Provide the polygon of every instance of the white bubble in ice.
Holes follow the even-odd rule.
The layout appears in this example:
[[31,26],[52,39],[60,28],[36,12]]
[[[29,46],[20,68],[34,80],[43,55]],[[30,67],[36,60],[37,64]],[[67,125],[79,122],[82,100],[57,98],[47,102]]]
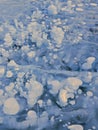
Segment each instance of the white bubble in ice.
[[8,115],[15,115],[19,112],[20,108],[18,101],[14,98],[9,98],[5,100],[3,108],[3,112]]
[[80,125],[71,125],[67,127],[69,128],[67,129],[72,130],[83,130],[83,127]]

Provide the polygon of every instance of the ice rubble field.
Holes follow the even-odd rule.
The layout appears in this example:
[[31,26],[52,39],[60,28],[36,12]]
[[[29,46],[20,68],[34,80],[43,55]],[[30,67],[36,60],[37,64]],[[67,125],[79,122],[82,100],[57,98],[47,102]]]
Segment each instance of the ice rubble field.
[[0,0],[0,130],[68,130],[98,130],[98,71],[98,4],[98,0],[53,0],[27,0],[29,1],[23,0]]

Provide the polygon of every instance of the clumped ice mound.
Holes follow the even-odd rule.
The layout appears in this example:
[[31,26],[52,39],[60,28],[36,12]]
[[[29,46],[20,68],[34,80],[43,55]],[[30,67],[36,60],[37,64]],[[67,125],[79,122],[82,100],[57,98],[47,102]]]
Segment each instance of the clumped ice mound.
[[69,0],[65,1],[61,0],[50,0],[46,1],[38,0],[16,0],[1,0],[0,3],[0,129],[4,130],[8,129],[25,130],[29,129],[38,130],[51,130],[89,130],[98,129],[98,124],[97,126],[98,118],[98,102],[97,104],[98,98],[98,74],[96,73],[98,70],[98,50],[97,42],[98,40],[98,26],[97,22],[98,2],[90,0],[89,1]]

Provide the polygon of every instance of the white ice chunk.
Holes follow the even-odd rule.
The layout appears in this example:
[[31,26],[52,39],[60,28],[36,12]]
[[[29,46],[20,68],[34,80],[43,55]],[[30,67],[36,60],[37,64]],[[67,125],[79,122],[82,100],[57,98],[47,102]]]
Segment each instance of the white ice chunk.
[[14,76],[13,75],[12,71],[7,71],[6,77],[10,78],[10,77]]
[[0,66],[0,77],[2,77],[4,75],[5,71],[5,67],[4,66]]
[[75,105],[76,101],[75,103],[75,100],[71,100],[70,103],[71,105]]
[[82,65],[82,69],[86,69],[84,70],[88,69],[91,69],[92,67],[93,62],[95,61],[95,57],[89,57],[85,60],[87,61]]
[[12,91],[14,87],[14,83],[10,83],[9,85],[5,87],[5,89],[8,93],[9,90],[11,92]]
[[83,75],[84,79],[83,80],[87,83],[91,82],[92,78],[93,77],[91,72],[88,72],[84,77]]
[[37,120],[37,116],[35,111],[31,110],[29,111],[28,111],[27,115],[27,119],[35,121]]
[[35,51],[31,51],[27,53],[28,57],[31,58],[35,57]]
[[54,15],[58,13],[57,10],[56,6],[54,5],[50,5],[48,8],[48,13],[50,14],[54,14]]
[[53,38],[57,45],[57,46],[61,46],[61,44],[64,38],[64,30],[63,32],[62,28],[54,26],[52,29],[51,34],[52,38]]
[[24,45],[23,47],[22,45],[22,50],[23,52],[28,53],[30,49],[28,45]]
[[76,77],[70,77],[66,79],[65,84],[65,89],[67,85],[70,89],[74,90],[77,90],[79,87],[80,86],[82,85],[82,81],[78,78]]
[[51,80],[53,81],[48,81],[48,84],[51,85],[52,85],[52,87],[50,91],[52,94],[57,94],[60,88],[60,82],[57,80]]
[[42,84],[37,81],[33,80],[31,80],[30,85],[31,83],[31,87],[29,87],[28,99],[26,100],[28,100],[28,104],[31,106],[32,106],[37,102],[38,98],[42,95],[43,91],[43,87]]
[[4,92],[3,89],[0,89],[0,96],[2,96]]
[[92,97],[93,96],[93,92],[91,91],[87,91],[87,95],[88,97]]
[[63,89],[61,89],[59,93],[59,101],[61,106],[65,106],[67,103],[67,91]]
[[19,112],[20,108],[18,101],[14,98],[9,98],[4,102],[3,111],[4,113],[8,115],[15,115]]
[[67,127],[69,128],[67,129],[72,130],[83,130],[83,127],[80,125],[71,125]]
[[11,60],[8,64],[8,66],[13,66],[18,67],[18,63],[17,65],[16,62],[13,60]]
[[10,34],[11,33],[7,33],[5,36],[4,40],[6,45],[9,46],[11,46],[13,42],[12,38]]
[[83,8],[76,8],[76,11],[78,11],[82,12],[83,10]]
[[91,6],[98,6],[98,4],[94,3],[90,3]]
[[37,102],[41,108],[42,106],[43,108],[43,100],[38,100],[38,102]]

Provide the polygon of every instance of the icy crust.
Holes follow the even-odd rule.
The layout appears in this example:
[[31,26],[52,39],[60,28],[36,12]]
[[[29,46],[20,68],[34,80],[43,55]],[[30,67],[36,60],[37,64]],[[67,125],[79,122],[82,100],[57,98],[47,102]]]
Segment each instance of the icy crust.
[[[6,1],[1,2],[0,7],[5,6],[11,4],[10,8],[18,10],[18,11],[11,11],[13,13],[18,12],[19,16],[12,19],[8,19],[4,20],[1,17],[0,22],[0,64],[7,65],[9,61],[14,59],[17,64],[24,65],[22,64],[28,65],[32,64],[34,65],[38,65],[43,68],[48,69],[70,70],[79,71],[77,70],[98,71],[97,59],[98,61],[97,40],[98,40],[97,35],[98,31],[96,21],[97,23],[97,7],[98,3],[96,2],[80,1],[82,2],[67,0],[66,2],[58,0],[52,2],[51,0],[47,1],[31,1],[33,0],[23,2],[23,0],[19,1],[13,0],[15,1],[10,0],[9,3]],[[5,15],[10,17],[14,15],[7,15],[5,11]],[[1,10],[0,13],[3,17]],[[90,11],[92,7],[92,12]],[[94,18],[92,17],[94,13]],[[19,8],[21,8],[20,12]],[[10,11],[6,11],[9,13]]]
[[[22,67],[17,65],[17,67],[13,67],[11,66],[7,68],[5,73],[3,77],[1,78],[0,79],[2,86],[0,90],[0,106],[1,110],[0,111],[1,123],[2,127],[8,126],[7,127],[7,128],[14,129],[25,129],[30,128],[36,130],[37,130],[37,128],[41,129],[41,130],[45,128],[48,129],[57,129],[55,128],[59,126],[60,130],[64,129],[73,130],[81,129],[81,130],[94,128],[98,129],[97,123],[97,118],[96,111],[98,107],[97,99],[98,100],[97,88],[96,86],[98,85],[97,80],[98,74],[96,73],[84,72],[75,72],[63,71],[65,72],[60,71],[56,71],[54,72],[50,70],[50,71],[40,69],[33,66],[27,66],[29,67],[22,66]],[[12,71],[14,76],[10,77],[6,77],[6,75],[7,71]],[[89,82],[85,82],[89,74],[93,76],[89,80]],[[91,121],[92,117],[93,118],[95,119]],[[85,124],[86,125],[81,125],[81,124]]]
[[[54,130],[73,130],[82,129],[86,130],[93,129],[98,129],[98,116],[97,112],[98,108],[98,73],[97,75],[98,67],[97,63],[98,57],[97,44],[98,37],[97,35],[98,31],[97,27],[98,27],[97,21],[98,3],[90,0],[80,1],[76,0],[76,1],[67,0],[66,2],[62,0],[47,1],[35,0],[26,1],[26,3],[22,0],[12,4],[12,0],[7,4],[5,0],[0,3],[0,15],[5,16],[0,19],[0,129],[6,129],[5,127],[12,129],[24,130],[31,129],[36,130],[40,129],[41,130],[45,129]],[[6,12],[4,10],[6,6]],[[7,5],[11,5],[10,7]]]

